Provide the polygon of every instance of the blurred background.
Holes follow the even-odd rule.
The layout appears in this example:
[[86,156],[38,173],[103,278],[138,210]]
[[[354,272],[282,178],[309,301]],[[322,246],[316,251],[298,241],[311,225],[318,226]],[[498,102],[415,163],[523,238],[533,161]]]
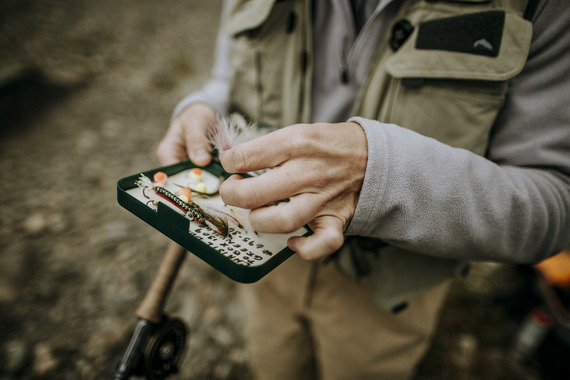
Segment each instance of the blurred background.
[[[167,245],[167,239],[118,205],[115,197],[117,179],[159,166],[153,152],[169,124],[170,112],[183,96],[201,86],[210,74],[221,0],[197,0],[143,1],[79,0],[1,0],[0,5],[0,174],[0,379],[108,379],[123,355],[136,323],[135,311],[150,284]],[[484,263],[475,264],[468,277],[455,283],[433,344],[415,379],[568,379],[568,346],[553,327],[532,330],[540,335],[536,347],[517,361],[511,351],[531,309],[541,301],[529,268]],[[192,332],[180,372],[172,379],[251,379],[241,334],[241,312],[234,298],[234,283],[189,254],[165,308],[168,314],[182,318]]]

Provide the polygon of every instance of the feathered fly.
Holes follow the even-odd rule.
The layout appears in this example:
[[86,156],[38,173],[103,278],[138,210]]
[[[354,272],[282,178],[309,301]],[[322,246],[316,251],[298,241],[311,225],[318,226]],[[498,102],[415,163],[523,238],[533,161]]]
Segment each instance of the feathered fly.
[[155,185],[151,180],[151,179],[143,174],[140,174],[140,176],[135,182],[135,184],[143,189],[144,196],[150,199],[144,192],[146,189],[154,191],[159,196],[163,198],[178,208],[185,213],[185,215],[199,224],[209,228],[224,236],[228,236],[229,229],[227,220],[218,216],[210,215],[194,202],[185,202],[173,193],[163,187]]

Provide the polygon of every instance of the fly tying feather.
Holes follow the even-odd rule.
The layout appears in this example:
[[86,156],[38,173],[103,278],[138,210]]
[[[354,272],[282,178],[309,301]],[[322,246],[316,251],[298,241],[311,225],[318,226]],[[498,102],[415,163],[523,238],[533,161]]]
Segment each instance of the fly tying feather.
[[[229,116],[224,118],[218,117],[217,121],[209,128],[208,137],[209,142],[217,152],[219,156],[225,151],[237,145],[253,140],[276,130],[273,126],[265,124],[260,124],[248,123],[244,117],[237,113],[234,113]],[[269,169],[263,169],[247,173],[252,176],[256,176],[262,174]]]
[[208,138],[211,144],[220,154],[229,149],[239,144],[252,140],[260,135],[256,125],[248,123],[243,116],[235,113],[225,118],[219,117],[214,125],[209,130]]

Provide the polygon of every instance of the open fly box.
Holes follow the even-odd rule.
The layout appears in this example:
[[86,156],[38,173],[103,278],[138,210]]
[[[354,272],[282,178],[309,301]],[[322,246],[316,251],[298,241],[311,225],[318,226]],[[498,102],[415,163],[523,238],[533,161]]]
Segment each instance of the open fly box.
[[[291,256],[293,252],[287,247],[287,239],[292,236],[303,236],[310,233],[309,229],[304,227],[290,234],[266,234],[253,231],[249,225],[248,218],[249,210],[242,209],[225,205],[217,191],[222,181],[231,175],[224,171],[220,164],[215,162],[205,167],[198,167],[188,160],[174,165],[154,169],[119,179],[117,186],[117,195],[119,204],[144,221],[201,259],[233,280],[244,283],[249,283],[257,281]],[[199,206],[200,210],[227,221],[227,234],[222,233],[210,225],[196,222],[191,213],[187,213],[170,200],[166,199],[151,188],[144,189],[136,184],[142,175],[152,180],[157,171],[167,174],[167,181],[162,187],[172,194],[179,194],[182,188],[194,189],[190,201]]]

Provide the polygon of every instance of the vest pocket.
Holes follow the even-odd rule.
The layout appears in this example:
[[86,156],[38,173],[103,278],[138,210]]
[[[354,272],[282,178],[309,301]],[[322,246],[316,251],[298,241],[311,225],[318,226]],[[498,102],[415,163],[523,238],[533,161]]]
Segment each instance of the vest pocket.
[[231,111],[238,112],[255,121],[272,125],[280,125],[282,118],[282,97],[285,67],[285,60],[278,58],[283,57],[283,53],[287,46],[291,31],[296,25],[291,21],[295,15],[292,1],[281,1],[274,4],[274,1],[258,0],[245,3],[233,10],[228,23],[228,31],[235,41],[230,58],[233,71],[232,81],[230,87],[230,103]]
[[[504,26],[500,43],[496,56],[492,56],[433,48],[425,49],[425,42],[418,47],[418,30],[422,32],[422,24],[416,29],[406,44],[386,61],[386,71],[390,78],[386,97],[379,120],[397,124],[433,138],[452,146],[467,149],[479,154],[484,154],[487,144],[489,132],[503,103],[508,81],[521,71],[526,61],[532,32],[531,24],[517,15],[506,13],[504,19]],[[473,44],[483,44],[477,37],[473,35]],[[432,30],[439,20],[431,20],[429,25]],[[500,12],[486,12],[495,18]],[[462,24],[453,19],[452,27],[456,23],[460,28]],[[485,17],[484,12],[476,17]],[[448,23],[449,19],[440,19]],[[457,39],[462,43],[465,39]]]
[[[506,89],[506,82],[486,82],[472,83],[462,80],[445,80],[421,79],[422,85],[407,86],[407,79],[395,79],[392,84],[393,88],[391,106],[387,118],[387,122],[393,123],[433,138],[448,145],[466,149],[478,154],[483,155],[486,149],[490,130],[504,99],[504,93]],[[480,91],[474,90],[477,86]],[[414,78],[413,81],[421,81]]]

